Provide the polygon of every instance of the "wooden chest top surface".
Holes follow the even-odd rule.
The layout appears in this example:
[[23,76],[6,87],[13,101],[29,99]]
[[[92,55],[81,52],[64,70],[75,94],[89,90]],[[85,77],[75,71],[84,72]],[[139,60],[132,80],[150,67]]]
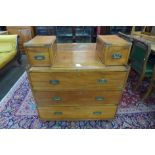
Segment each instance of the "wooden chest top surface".
[[116,45],[121,46],[130,45],[132,44],[127,41],[123,39],[116,35],[100,35],[97,37],[105,43],[105,44]]
[[31,40],[25,43],[24,44],[25,47],[39,47],[50,46],[55,42],[56,38],[55,36],[37,36],[35,37]]
[[97,55],[96,52],[96,44],[94,43],[87,43],[89,44],[83,43],[76,43],[74,44],[66,43],[64,44],[57,44],[57,53],[55,58],[54,63],[52,67],[45,67],[47,68],[41,67],[31,67],[30,71],[32,70],[38,72],[36,71],[51,72],[56,71],[79,70],[89,70],[93,71],[93,70],[112,71],[126,71],[128,70],[127,67],[123,66],[110,66],[106,67],[101,61]]

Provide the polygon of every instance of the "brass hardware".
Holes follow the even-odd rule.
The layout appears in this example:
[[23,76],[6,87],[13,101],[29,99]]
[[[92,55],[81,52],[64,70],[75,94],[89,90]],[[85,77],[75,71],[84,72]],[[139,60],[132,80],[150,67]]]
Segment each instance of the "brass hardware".
[[101,84],[106,84],[108,81],[105,79],[100,79],[96,81]]
[[62,115],[64,113],[62,112],[57,111],[59,112],[54,112],[54,115]]
[[103,113],[100,111],[96,111],[92,113],[95,115],[101,115]]
[[33,59],[38,60],[45,60],[45,56],[41,55],[38,55],[33,57],[35,58]]
[[118,53],[114,53],[112,56],[113,59],[118,59],[122,58],[122,54]]
[[57,85],[61,82],[58,80],[50,80],[49,83],[55,85]]
[[57,96],[55,96],[51,98],[53,99],[51,100],[56,101],[61,101],[61,97]]
[[103,101],[104,99],[104,97],[98,96],[96,97],[96,101]]

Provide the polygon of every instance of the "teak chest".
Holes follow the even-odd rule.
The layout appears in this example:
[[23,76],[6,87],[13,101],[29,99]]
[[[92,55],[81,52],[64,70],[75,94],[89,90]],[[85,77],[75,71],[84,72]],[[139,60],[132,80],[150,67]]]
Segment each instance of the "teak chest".
[[52,67],[31,67],[28,69],[28,73],[31,86],[35,100],[36,100],[39,117],[44,120],[99,120],[110,119],[114,118],[117,111],[117,105],[119,104],[122,94],[128,75],[130,68],[127,66],[105,66],[100,60],[97,54],[96,49],[96,44],[89,43],[85,44],[57,44],[57,53],[54,59]]
[[52,66],[54,59],[54,58],[56,54],[57,46],[56,41],[56,37],[54,36],[37,36],[35,37],[31,40],[25,43],[24,42],[24,47],[25,47],[28,58],[29,64],[32,66]]
[[111,65],[126,65],[128,63],[128,59],[130,52],[131,46],[132,44],[121,38],[116,35],[100,35],[97,37],[97,41],[96,50],[99,57],[103,63],[104,64],[108,66]]

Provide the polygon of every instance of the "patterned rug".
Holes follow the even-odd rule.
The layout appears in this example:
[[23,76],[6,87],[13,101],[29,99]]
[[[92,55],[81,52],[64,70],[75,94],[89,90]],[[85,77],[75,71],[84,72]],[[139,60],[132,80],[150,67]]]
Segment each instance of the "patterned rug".
[[30,89],[26,71],[24,74],[23,74],[11,89],[1,101],[0,104],[0,128],[16,128],[14,129],[23,128],[34,129],[39,128],[37,129],[44,128],[61,128],[63,129],[68,128],[91,129],[98,128],[96,129],[103,128],[107,129],[114,128],[112,129],[119,128],[155,128],[155,95],[153,95],[149,98],[144,103],[140,101],[140,95],[146,88],[149,82],[145,81],[139,91],[135,92],[132,91],[131,86],[132,84],[136,83],[136,74],[132,71],[130,74],[126,87],[123,93],[122,99],[117,112],[116,118],[112,120],[102,121],[42,121],[38,118],[38,114],[36,109],[36,105],[33,98],[32,93]]

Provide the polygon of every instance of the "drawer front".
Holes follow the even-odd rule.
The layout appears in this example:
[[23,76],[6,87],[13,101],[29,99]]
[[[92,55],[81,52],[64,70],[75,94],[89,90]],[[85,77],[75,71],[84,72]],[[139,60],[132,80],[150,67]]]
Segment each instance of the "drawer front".
[[66,107],[38,107],[38,109],[39,117],[44,120],[98,120],[111,119],[115,117],[116,110],[116,106],[112,105],[110,106],[84,106]]
[[120,91],[34,91],[34,95],[37,103],[39,106],[70,106],[95,105],[105,105],[114,104],[118,104],[120,100],[122,92]]
[[115,46],[117,47],[113,46],[109,46],[111,47],[106,48],[105,53],[106,51],[105,56],[105,65],[126,65],[128,62],[128,58],[130,51],[130,47],[128,46]]
[[47,48],[29,48],[25,50],[27,50],[27,51],[29,62],[32,66],[51,66],[51,63],[49,49]]
[[78,72],[61,72],[45,73],[41,72],[33,73],[35,72],[30,72],[30,78],[33,90],[48,90],[46,91],[52,90],[95,90],[121,90],[123,89],[125,80],[126,80],[127,72]]

